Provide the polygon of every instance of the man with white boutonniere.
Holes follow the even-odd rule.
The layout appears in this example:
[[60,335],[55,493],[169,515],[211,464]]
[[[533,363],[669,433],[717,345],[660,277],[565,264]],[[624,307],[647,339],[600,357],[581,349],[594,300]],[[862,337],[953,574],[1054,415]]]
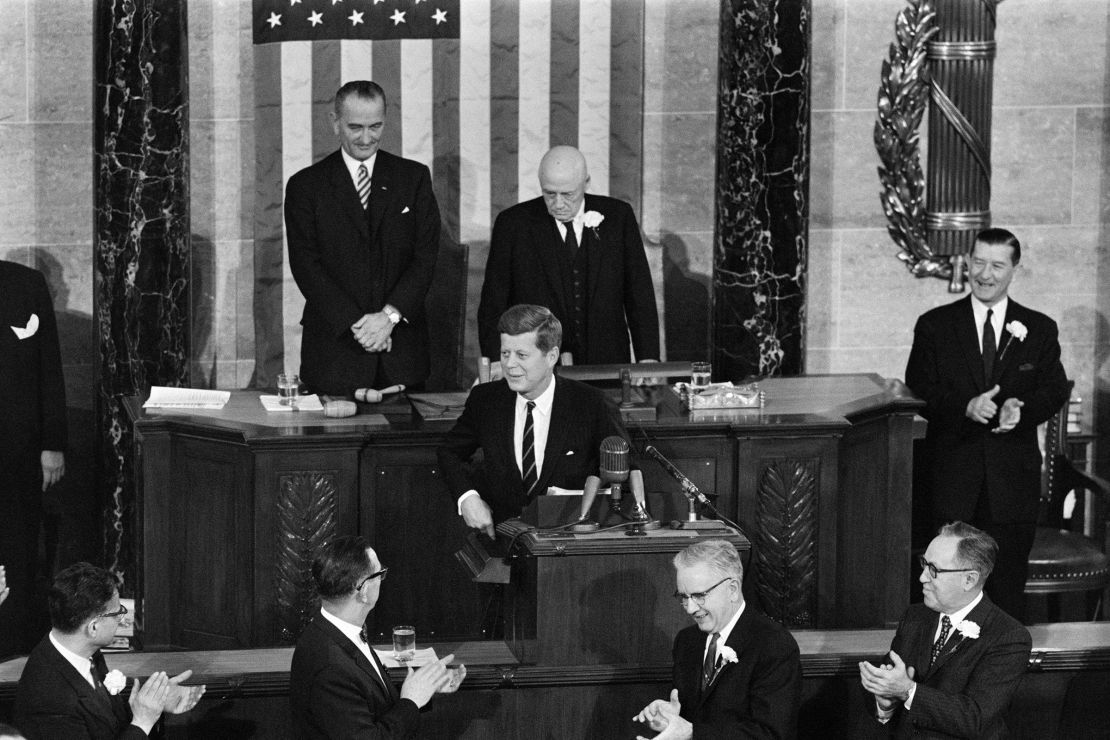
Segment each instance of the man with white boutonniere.
[[997,605],[1019,620],[1025,619],[1024,590],[1038,511],[1041,461],[1036,428],[1059,410],[1068,397],[1068,383],[1063,367],[1056,323],[1045,315],[1022,306],[1008,296],[1008,289],[1021,261],[1021,244],[1011,232],[993,227],[979,233],[969,259],[970,297],[930,310],[918,318],[905,376],[906,385],[927,404],[922,413],[928,421],[924,459],[914,460],[929,479],[927,486],[933,528],[954,520],[966,521],[990,534],[999,543],[998,559],[987,592]]
[[0,383],[5,391],[0,394],[0,564],[5,564],[9,597],[0,613],[0,659],[29,651],[42,633],[34,631],[40,616],[32,613],[32,589],[37,576],[37,557],[44,491],[61,480],[65,473],[65,452],[67,440],[65,386],[55,314],[46,280],[41,272],[16,263],[0,260]]
[[[570,353],[575,364],[630,363],[633,348],[636,361],[660,359],[658,315],[652,281],[637,220],[630,205],[618,199],[586,193],[590,181],[585,158],[575,147],[556,146],[546,153],[539,166],[540,197],[512,206],[499,214],[494,224],[478,313],[479,342],[482,355],[495,360],[500,356],[500,335],[497,325],[501,315],[514,304],[533,304],[548,308],[559,320],[563,328],[563,353]],[[499,369],[494,362],[492,380],[499,379]]]
[[859,668],[868,710],[851,732],[851,737],[938,738],[970,738],[986,740],[1008,736],[1004,715],[1015,690],[1026,671],[1031,650],[1031,638],[1027,629],[997,606],[982,592],[997,555],[997,543],[987,534],[961,521],[943,526],[920,559],[924,603],[911,605],[900,621],[889,653],[877,663],[861,662]]
[[19,681],[14,708],[14,722],[29,740],[112,740],[116,739],[139,740],[147,737],[164,712],[179,714],[193,709],[205,692],[205,686],[184,686],[192,672],[188,670],[172,678],[162,671],[152,673],[145,681],[125,676],[120,670],[109,670],[101,650],[111,644],[128,610],[120,601],[115,579],[107,570],[85,563],[77,563],[57,574],[49,595],[52,629],[31,652]]
[[802,685],[798,645],[787,629],[759,613],[742,596],[743,566],[736,548],[725,540],[706,540],[687,547],[674,558],[677,588],[674,596],[695,623],[679,632],[673,647],[673,686],[668,699],[655,699],[632,719],[659,733],[653,740],[760,738],[795,738]]

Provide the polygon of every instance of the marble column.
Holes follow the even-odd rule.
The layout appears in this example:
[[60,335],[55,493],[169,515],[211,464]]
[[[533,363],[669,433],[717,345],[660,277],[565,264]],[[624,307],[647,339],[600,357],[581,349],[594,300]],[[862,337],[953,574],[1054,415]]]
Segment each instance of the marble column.
[[102,468],[99,483],[104,498],[105,566],[125,579],[121,592],[132,595],[136,589],[137,517],[131,466],[133,435],[120,399],[146,390],[152,385],[188,385],[188,261],[189,257],[187,72],[185,3],[174,0],[97,0],[95,4],[94,60],[94,308],[99,346],[98,413]]
[[805,288],[808,243],[810,0],[722,0],[720,18],[715,242],[713,284],[714,380],[737,380],[750,376],[793,375],[803,371]]

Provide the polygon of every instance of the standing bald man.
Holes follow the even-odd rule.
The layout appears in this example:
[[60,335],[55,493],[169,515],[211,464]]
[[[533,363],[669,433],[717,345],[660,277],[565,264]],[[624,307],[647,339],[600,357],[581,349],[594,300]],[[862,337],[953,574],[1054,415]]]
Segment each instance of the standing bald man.
[[478,314],[480,348],[484,357],[500,357],[499,317],[515,304],[536,304],[551,310],[563,325],[563,351],[572,353],[575,364],[625,363],[631,361],[630,342],[637,361],[660,359],[659,328],[654,291],[638,223],[630,205],[620,200],[585,193],[590,180],[584,156],[572,146],[555,146],[542,158],[538,172],[542,196],[516,205],[500,213],[495,221]]

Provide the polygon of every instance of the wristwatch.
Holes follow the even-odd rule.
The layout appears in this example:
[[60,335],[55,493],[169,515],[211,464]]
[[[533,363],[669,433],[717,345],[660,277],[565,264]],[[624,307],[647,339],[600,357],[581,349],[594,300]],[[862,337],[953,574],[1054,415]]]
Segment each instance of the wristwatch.
[[395,308],[388,304],[386,304],[382,309],[385,314],[393,325],[397,325],[402,319],[401,314]]

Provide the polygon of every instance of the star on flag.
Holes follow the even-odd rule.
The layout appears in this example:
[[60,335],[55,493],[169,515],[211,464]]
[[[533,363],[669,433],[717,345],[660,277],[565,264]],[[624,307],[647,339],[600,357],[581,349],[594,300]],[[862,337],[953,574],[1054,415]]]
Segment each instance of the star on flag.
[[271,29],[281,25],[281,15],[272,12],[266,22],[270,24]]
[[308,19],[310,23],[314,26],[321,25],[323,22],[322,13],[318,12],[313,12]]
[[389,17],[394,23],[395,26],[405,22],[405,18],[406,12],[395,10],[393,14]]
[[435,13],[433,15],[436,25],[447,22],[447,12],[437,8]]
[[363,23],[363,18],[364,12],[354,11],[348,18],[351,22],[353,26]]

